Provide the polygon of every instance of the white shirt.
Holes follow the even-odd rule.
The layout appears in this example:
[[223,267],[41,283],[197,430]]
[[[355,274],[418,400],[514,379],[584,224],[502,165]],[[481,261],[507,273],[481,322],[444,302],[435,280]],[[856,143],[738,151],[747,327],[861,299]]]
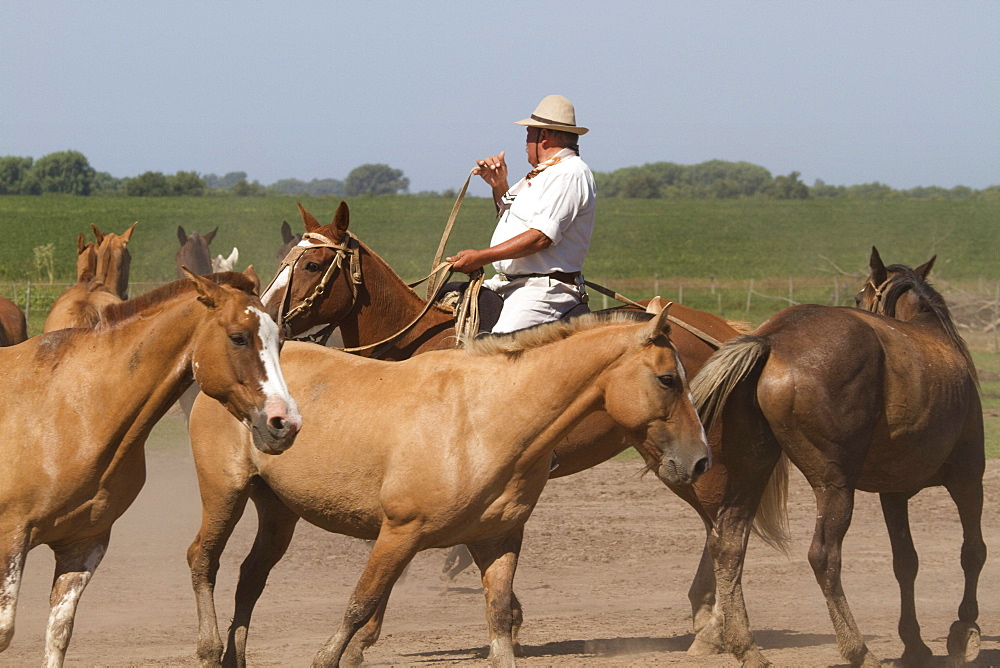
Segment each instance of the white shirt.
[[514,201],[502,213],[489,245],[496,246],[530,229],[537,229],[552,241],[552,245],[546,249],[522,258],[493,262],[495,271],[510,275],[581,271],[588,251],[595,218],[596,189],[592,171],[573,150],[567,148],[559,151],[560,162],[547,168],[530,180],[523,179],[514,185],[503,198]]

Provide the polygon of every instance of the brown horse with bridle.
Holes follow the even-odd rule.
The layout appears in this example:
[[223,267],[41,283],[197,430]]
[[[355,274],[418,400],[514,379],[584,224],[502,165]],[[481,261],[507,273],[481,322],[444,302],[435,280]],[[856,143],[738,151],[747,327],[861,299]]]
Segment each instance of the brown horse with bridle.
[[123,234],[102,233],[96,225],[91,225],[97,243],[85,242],[83,234],[77,236],[77,282],[56,299],[43,325],[43,332],[76,327],[92,328],[99,323],[103,309],[127,299],[131,256],[127,248],[137,222],[132,224]]
[[[238,423],[200,395],[192,412],[190,433],[203,503],[202,526],[188,553],[199,612],[199,657],[203,663],[243,663],[251,614],[269,572],[285,552],[299,517],[329,531],[375,540],[371,555],[348,605],[342,626],[317,655],[314,666],[359,662],[371,638],[363,637],[347,648],[353,637],[385,606],[394,582],[418,550],[467,544],[482,573],[486,593],[491,657],[496,666],[514,664],[516,616],[512,584],[525,524],[547,480],[552,449],[587,416],[599,412],[634,443],[655,475],[673,485],[691,484],[708,468],[710,455],[705,434],[690,402],[685,374],[669,338],[670,327],[665,309],[651,320],[645,313],[593,314],[513,333],[466,341],[464,347],[434,351],[396,362],[373,360],[306,343],[287,343],[281,361],[308,428],[299,436],[295,448],[278,459],[254,452]],[[240,571],[235,611],[224,658],[213,598],[219,557],[249,498],[255,502],[259,520],[257,538]],[[479,389],[484,378],[514,395],[530,392],[530,402],[481,401]]]
[[[387,263],[349,231],[349,209],[342,201],[330,225],[322,225],[299,205],[307,234],[284,261],[262,299],[269,313],[284,327],[286,336],[323,342],[337,326],[345,346],[363,355],[377,354],[382,359],[401,360],[426,351],[455,346],[455,311],[425,300],[403,281]],[[585,419],[555,446],[557,466],[550,477],[563,477],[592,467],[635,445],[605,414],[598,412]],[[680,305],[671,305],[668,316],[674,325],[671,336],[687,374],[695,374],[721,342],[740,334],[729,322],[717,316]],[[726,480],[726,455],[717,447],[719,435],[709,433],[714,465],[694,486],[666,485],[699,512],[708,533]],[[714,573],[707,545],[689,592],[695,631],[711,631],[715,593]],[[783,478],[776,476],[776,485],[769,488],[764,510],[757,516],[755,530],[772,544],[782,544],[786,538],[773,510],[783,502]],[[700,636],[691,650],[697,653],[717,653],[719,642],[712,636]],[[381,610],[358,636],[370,645],[378,638]]]
[[723,425],[723,449],[739,476],[730,476],[710,540],[724,625],[719,630],[726,648],[749,666],[768,663],[753,638],[742,594],[741,577],[749,526],[773,466],[786,456],[801,470],[813,489],[817,503],[816,527],[808,557],[826,601],[842,655],[853,665],[875,666],[879,662],[866,645],[850,611],[841,582],[841,545],[851,521],[855,490],[878,492],[893,551],[893,569],[901,592],[900,636],[904,644],[903,663],[926,666],[933,654],[920,637],[913,594],[918,562],[908,523],[908,500],[924,487],[944,485],[957,506],[963,531],[961,565],[965,575],[964,595],[946,642],[952,661],[974,661],[979,651],[977,584],[987,554],[981,531],[985,458],[983,423],[975,366],[942,298],[925,280],[934,259],[914,270],[902,265],[885,266],[874,248],[869,279],[857,297],[858,309],[807,305],[784,309],[751,333],[725,343],[693,381],[693,393],[707,425]]
[[233,420],[260,452],[276,454],[290,447],[302,421],[284,383],[278,358],[279,332],[256,298],[259,284],[251,268],[246,275],[233,273],[189,277],[106,309],[97,329],[67,329],[37,336],[14,348],[0,348],[0,375],[4,409],[0,414],[0,430],[4,435],[0,473],[0,652],[8,646],[14,633],[14,612],[26,556],[35,546],[48,545],[55,551],[56,567],[50,598],[51,608],[46,635],[45,664],[61,666],[72,632],[75,613],[81,595],[107,549],[113,523],[135,499],[145,481],[144,443],[152,428],[194,378]]

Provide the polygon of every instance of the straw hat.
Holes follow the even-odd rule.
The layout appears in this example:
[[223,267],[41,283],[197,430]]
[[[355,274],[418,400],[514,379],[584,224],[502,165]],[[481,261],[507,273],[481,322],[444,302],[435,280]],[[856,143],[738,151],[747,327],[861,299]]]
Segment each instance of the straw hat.
[[576,126],[575,111],[573,104],[567,99],[560,95],[549,95],[540,102],[530,117],[516,122],[516,124],[532,127],[551,129],[582,135],[588,132],[588,128]]

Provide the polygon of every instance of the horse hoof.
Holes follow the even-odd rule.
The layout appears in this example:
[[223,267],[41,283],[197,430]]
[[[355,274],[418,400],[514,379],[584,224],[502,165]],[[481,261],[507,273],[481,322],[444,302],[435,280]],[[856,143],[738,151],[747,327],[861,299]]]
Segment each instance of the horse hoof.
[[960,620],[953,623],[950,629],[947,641],[947,648],[949,655],[954,661],[962,663],[970,663],[976,660],[980,652],[981,634],[979,626],[974,622],[964,622]]
[[711,641],[702,639],[697,635],[688,649],[687,654],[691,656],[708,656],[720,654],[725,652],[723,647]]
[[932,659],[933,654],[929,647],[921,643],[921,644],[913,648],[909,647],[905,649],[901,658],[900,662],[903,667],[913,667],[926,666],[930,664]]

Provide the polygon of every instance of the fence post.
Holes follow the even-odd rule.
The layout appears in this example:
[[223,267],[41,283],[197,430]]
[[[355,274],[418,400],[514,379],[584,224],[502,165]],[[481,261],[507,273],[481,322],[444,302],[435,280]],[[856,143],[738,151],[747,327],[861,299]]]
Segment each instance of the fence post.
[[751,298],[753,291],[753,279],[750,279],[748,288],[746,304],[746,312],[749,313],[751,305]]
[[26,320],[30,318],[30,305],[31,283],[29,279],[26,284],[25,303],[25,312]]
[[683,304],[683,284],[679,284],[678,289],[678,302],[679,304]]
[[793,278],[789,277],[789,304],[790,306],[794,304],[794,285]]
[[834,280],[834,306],[840,306],[840,292],[839,279],[835,277]]
[[654,284],[653,295],[657,297],[660,293],[659,292],[659,277],[658,273],[654,273]]

